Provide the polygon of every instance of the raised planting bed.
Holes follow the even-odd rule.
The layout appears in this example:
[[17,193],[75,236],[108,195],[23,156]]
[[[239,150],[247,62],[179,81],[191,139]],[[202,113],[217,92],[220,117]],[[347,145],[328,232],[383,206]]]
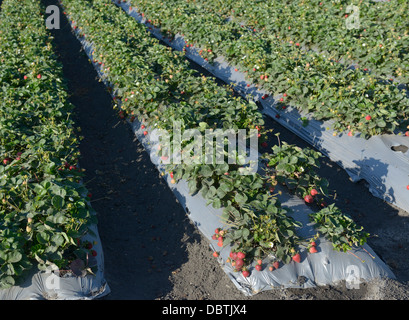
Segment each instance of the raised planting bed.
[[[203,133],[207,129],[246,129],[246,138],[251,141],[251,128],[262,137],[264,133],[262,115],[255,104],[235,96],[230,87],[216,85],[213,79],[198,75],[189,68],[189,64],[181,54],[170,50],[147,32],[145,27],[108,1],[62,0],[60,4],[81,44],[117,103],[119,117],[128,120],[133,129],[181,202],[192,220],[215,249],[213,238],[216,228],[218,234],[223,231],[222,239],[218,239],[217,256],[221,258],[224,269],[242,292],[249,295],[278,286],[303,287],[332,283],[348,279],[356,269],[364,280],[382,277],[394,277],[388,268],[366,244],[367,234],[348,217],[333,205],[325,206],[322,201],[326,191],[327,182],[315,174],[314,167],[319,166],[320,153],[283,144],[281,149],[273,149],[272,153],[257,157],[258,166],[261,171],[242,174],[246,166],[234,164],[208,164],[198,163],[194,165],[165,163],[172,154],[164,154],[163,143],[155,143],[154,136],[156,128],[171,134],[175,123],[180,122],[184,129],[197,129]],[[235,261],[235,268],[225,260],[231,251],[244,254],[243,265]],[[278,268],[257,273],[259,259],[263,264],[280,263]],[[272,237],[268,241],[256,234],[261,223],[265,223],[264,232]],[[254,154],[259,149],[257,144],[249,152]]]
[[0,15],[0,76],[2,87],[0,94],[0,252],[0,300],[51,299],[91,299],[102,296],[110,291],[104,277],[102,246],[98,235],[96,214],[90,204],[91,195],[81,181],[83,173],[78,164],[79,151],[78,146],[79,139],[71,116],[74,107],[68,101],[68,95],[62,75],[62,66],[58,63],[53,51],[52,39],[46,29],[43,15],[45,10],[38,1],[23,0],[17,7],[14,1],[4,0]]
[[[179,20],[164,7],[159,10],[156,1],[113,1],[138,21],[145,24],[154,35],[227,83],[232,85],[245,96],[251,94],[263,107],[263,112],[300,137],[345,169],[353,181],[366,180],[372,194],[409,212],[409,179],[407,173],[409,169],[409,142],[408,119],[407,74],[402,71],[399,77],[391,81],[388,67],[390,62],[371,69],[351,65],[351,59],[341,64],[314,50],[297,45],[294,40],[283,41],[280,36],[272,41],[265,30],[255,32],[238,18],[233,19],[210,12],[191,3],[185,3],[182,11],[176,4],[172,9],[190,13]],[[399,59],[405,67],[408,61],[404,45],[408,40],[408,34],[403,32],[400,37],[399,32],[392,38],[399,37],[399,56],[389,60]],[[260,61],[265,61],[270,67],[262,69]],[[367,35],[373,43],[375,36]],[[373,54],[380,55],[377,48]],[[403,14],[400,9],[395,14]],[[305,68],[301,65],[315,66]],[[206,38],[203,32],[209,33]]]

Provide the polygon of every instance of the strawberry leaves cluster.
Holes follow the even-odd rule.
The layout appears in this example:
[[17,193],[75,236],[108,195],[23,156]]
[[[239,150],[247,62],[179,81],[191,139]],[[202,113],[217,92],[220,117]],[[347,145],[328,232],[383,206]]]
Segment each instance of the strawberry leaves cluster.
[[334,250],[346,252],[355,246],[362,246],[367,240],[369,234],[363,230],[363,227],[358,226],[353,220],[352,218],[345,214],[333,204],[317,212],[310,214],[310,219],[316,224],[318,232],[332,242]]

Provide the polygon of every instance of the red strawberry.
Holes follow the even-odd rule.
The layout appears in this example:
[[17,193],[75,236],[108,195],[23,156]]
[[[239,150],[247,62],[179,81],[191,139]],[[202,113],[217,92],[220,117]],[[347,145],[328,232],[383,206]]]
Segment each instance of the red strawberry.
[[310,245],[315,247],[316,245],[315,241],[311,241],[313,242],[310,242]]
[[248,270],[244,270],[242,273],[242,274],[244,277],[248,277],[250,274]]
[[312,246],[309,250],[310,253],[314,253],[318,252],[315,246]]
[[371,119],[371,116],[369,115],[368,115],[364,118],[368,121],[372,120]]
[[212,237],[213,240],[217,240],[217,236],[214,234]]
[[220,228],[216,228],[215,231],[216,234],[219,234],[220,230]]
[[279,267],[279,263],[280,262],[276,261],[273,263],[273,267],[276,269],[280,268]]
[[41,74],[38,74],[37,77],[39,79],[41,79],[42,75],[41,77]]
[[213,251],[213,256],[217,258],[219,255],[216,251],[214,253]]
[[405,136],[409,136],[409,131],[406,131],[405,134]]
[[94,250],[91,251],[92,256],[95,256],[93,257],[97,256],[97,252]]
[[313,197],[311,195],[307,195],[304,197],[304,201],[307,203],[313,203]]
[[148,133],[149,132],[145,131],[142,133],[146,136]]
[[241,259],[237,259],[235,262],[235,266],[237,270],[238,268],[238,270],[242,268],[244,264],[244,261]]
[[3,161],[4,164],[6,165],[10,162],[10,158],[5,158]]
[[26,80],[28,78],[25,74],[24,76],[24,80]]
[[262,264],[262,260],[260,259],[258,259],[257,262],[258,265],[261,265]]
[[143,125],[141,125],[141,129],[145,129],[145,126]]
[[300,263],[301,259],[301,257],[299,253],[296,253],[292,258],[292,260],[298,263]]
[[219,240],[217,245],[220,247],[223,247],[223,241],[221,241]]
[[285,100],[282,98],[280,98],[280,102],[283,102]]
[[246,255],[244,254],[246,253],[240,252],[237,253],[237,258],[240,259],[244,259]]
[[314,196],[318,194],[318,191],[316,189],[312,189],[310,193],[312,197],[313,196]]
[[261,264],[257,264],[255,267],[256,270],[258,271],[262,271],[263,269]]
[[408,184],[406,188],[407,188],[408,191],[409,189],[409,185]]
[[238,259],[237,258],[237,253],[232,251],[232,253],[231,251],[229,257],[230,255],[230,259],[231,258],[234,260]]

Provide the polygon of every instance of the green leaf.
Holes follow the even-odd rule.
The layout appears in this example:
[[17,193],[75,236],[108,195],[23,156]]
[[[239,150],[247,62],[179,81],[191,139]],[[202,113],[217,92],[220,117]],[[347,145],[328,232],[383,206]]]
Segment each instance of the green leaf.
[[52,198],[52,205],[57,209],[62,209],[65,203],[64,199],[60,196],[57,195]]

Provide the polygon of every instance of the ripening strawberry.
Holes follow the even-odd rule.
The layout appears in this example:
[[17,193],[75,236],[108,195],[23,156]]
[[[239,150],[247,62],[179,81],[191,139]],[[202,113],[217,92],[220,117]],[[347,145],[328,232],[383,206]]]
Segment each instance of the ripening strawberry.
[[313,203],[313,197],[311,195],[307,195],[304,197],[304,201],[307,203]]
[[310,253],[317,253],[318,252],[315,246],[312,246],[309,250]]
[[299,253],[296,253],[292,258],[292,260],[298,263],[300,263],[301,259],[301,257]]
[[241,269],[243,267],[244,263],[244,261],[242,259],[238,259],[235,261],[235,265],[236,269]]
[[229,255],[231,259],[236,260],[237,258],[237,253],[232,251],[232,253],[231,251]]
[[244,254],[246,253],[240,252],[237,253],[237,258],[240,259],[244,259],[246,255]]

